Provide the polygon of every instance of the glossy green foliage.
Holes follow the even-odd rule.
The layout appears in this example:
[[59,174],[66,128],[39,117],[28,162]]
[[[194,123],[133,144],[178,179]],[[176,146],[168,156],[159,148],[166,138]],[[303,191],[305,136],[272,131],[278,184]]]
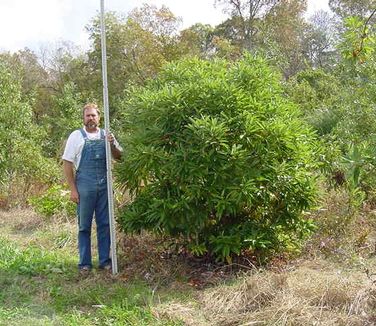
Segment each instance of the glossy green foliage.
[[291,245],[309,231],[311,225],[300,215],[313,204],[315,194],[314,181],[311,173],[314,160],[312,148],[313,136],[299,117],[299,112],[296,107],[284,99],[278,78],[261,59],[246,56],[243,60],[232,64],[221,60],[209,62],[196,59],[183,61],[168,65],[157,78],[142,89],[135,89],[124,104],[124,129],[128,135],[124,141],[125,155],[117,170],[119,181],[135,195],[133,203],[123,209],[119,222],[125,231],[138,231],[144,228],[177,236],[182,236],[202,252],[209,251],[221,259],[230,259],[232,254],[238,254],[244,249],[276,249]]

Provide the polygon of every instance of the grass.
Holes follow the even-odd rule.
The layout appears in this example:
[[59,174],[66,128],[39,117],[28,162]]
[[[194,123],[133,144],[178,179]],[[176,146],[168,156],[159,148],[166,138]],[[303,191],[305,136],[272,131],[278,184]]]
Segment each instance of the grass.
[[156,317],[153,313],[151,307],[156,303],[156,297],[152,287],[144,281],[135,279],[129,282],[120,275],[116,277],[96,270],[87,278],[80,277],[77,272],[76,252],[75,223],[62,220],[52,220],[46,221],[30,211],[13,211],[11,212],[1,212],[0,233],[0,325],[154,325],[182,325],[180,321],[165,317]]
[[357,212],[346,209],[347,196],[338,192],[328,195],[320,210],[313,215],[319,227],[318,231],[307,244],[301,256],[291,260],[279,259],[267,266],[240,270],[222,265],[215,266],[187,261],[167,249],[164,242],[147,234],[136,236],[118,236],[119,275],[115,277],[96,270],[87,278],[80,278],[77,273],[76,230],[75,222],[60,218],[46,220],[27,210],[0,212],[0,325],[189,325],[193,326],[272,325],[376,325],[376,263],[375,242],[376,210],[366,207]]

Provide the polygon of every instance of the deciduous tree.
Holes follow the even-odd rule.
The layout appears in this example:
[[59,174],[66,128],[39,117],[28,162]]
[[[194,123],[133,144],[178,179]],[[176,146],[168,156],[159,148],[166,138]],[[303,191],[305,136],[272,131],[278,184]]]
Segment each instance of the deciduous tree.
[[22,95],[22,81],[17,73],[15,75],[7,63],[0,59],[0,140],[1,144],[0,151],[0,197],[4,197],[14,204],[19,203],[23,201],[28,190],[39,183],[50,182],[55,180],[58,175],[57,168],[53,161],[43,157],[42,146],[45,135],[42,128],[38,128],[33,119],[33,113],[32,108],[26,99]]
[[227,31],[231,31],[232,36],[233,34],[232,40],[243,49],[250,50],[255,48],[255,38],[258,31],[258,21],[261,19],[272,10],[275,5],[282,0],[215,0],[216,4],[224,7],[224,11],[230,14],[231,18],[228,22],[227,27],[228,25]]

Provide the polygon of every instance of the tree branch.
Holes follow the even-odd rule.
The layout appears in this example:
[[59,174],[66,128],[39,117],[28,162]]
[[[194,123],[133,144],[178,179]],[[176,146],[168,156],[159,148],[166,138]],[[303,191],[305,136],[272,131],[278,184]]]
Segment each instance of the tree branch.
[[361,37],[361,41],[359,49],[359,53],[363,50],[364,42],[365,37],[366,39],[367,34],[366,32],[367,26],[375,13],[376,13],[376,7],[372,12],[371,14],[366,21],[364,25]]

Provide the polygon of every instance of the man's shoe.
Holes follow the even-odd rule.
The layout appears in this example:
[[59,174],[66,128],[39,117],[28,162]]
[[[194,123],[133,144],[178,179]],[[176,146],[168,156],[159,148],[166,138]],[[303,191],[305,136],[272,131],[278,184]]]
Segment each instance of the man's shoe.
[[84,266],[80,268],[79,269],[79,274],[82,276],[88,276],[90,273],[91,272],[91,268],[88,266]]
[[105,271],[108,272],[112,272],[112,265],[110,264],[108,264],[104,266],[99,266],[99,270]]

